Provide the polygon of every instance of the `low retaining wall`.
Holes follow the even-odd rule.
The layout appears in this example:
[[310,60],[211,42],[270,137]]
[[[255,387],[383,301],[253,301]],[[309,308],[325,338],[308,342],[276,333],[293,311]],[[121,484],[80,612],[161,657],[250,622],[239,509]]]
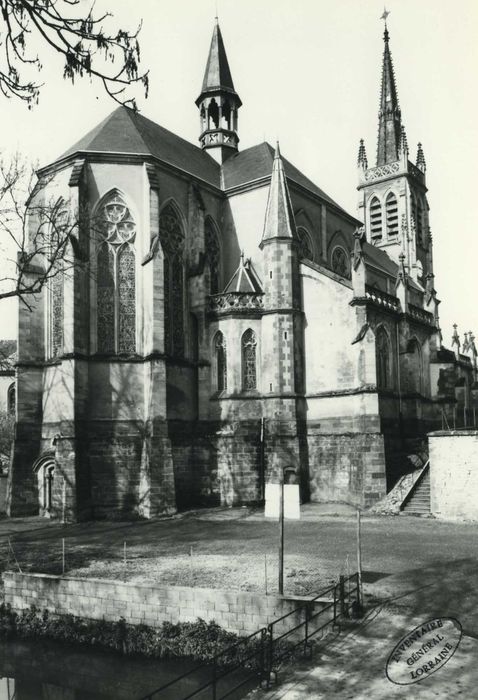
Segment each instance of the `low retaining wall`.
[[[199,617],[207,621],[215,620],[224,629],[240,634],[249,634],[265,626],[274,620],[298,607],[298,599],[286,599],[279,596],[201,588],[152,586],[97,579],[71,578],[40,574],[24,574],[5,571],[3,575],[5,600],[16,612],[34,606],[39,609],[47,609],[50,613],[61,616],[68,614],[83,618],[114,621],[122,617],[130,624],[143,624],[158,628],[164,621],[177,622],[193,622]],[[294,626],[294,615],[287,619],[288,628]]]
[[437,431],[429,434],[431,511],[434,516],[455,519],[478,520],[478,430],[460,430],[458,431]]

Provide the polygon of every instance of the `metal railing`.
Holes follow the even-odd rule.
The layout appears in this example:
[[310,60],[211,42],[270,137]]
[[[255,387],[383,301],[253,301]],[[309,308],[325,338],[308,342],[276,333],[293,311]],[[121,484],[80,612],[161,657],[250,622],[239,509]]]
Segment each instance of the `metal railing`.
[[[251,683],[251,689],[261,684],[266,667],[267,633],[266,628],[262,628],[246,637],[241,638],[238,642],[215,655],[210,662],[200,664],[141,698],[141,700],[155,700],[168,697],[172,700],[187,700],[200,696],[214,700],[222,700],[232,695],[247,684]],[[199,681],[197,686],[190,691],[184,690],[182,695],[177,695],[180,690],[180,685],[188,682],[190,678],[206,671],[209,677],[205,680]],[[234,679],[235,673],[240,678]],[[210,690],[208,694],[203,693]]]
[[[222,700],[231,697],[249,683],[249,690],[260,685],[267,687],[277,682],[277,675],[281,662],[292,657],[301,647],[304,655],[312,656],[314,638],[328,627],[334,627],[340,619],[358,616],[362,605],[359,573],[347,577],[340,576],[339,582],[300,604],[289,612],[271,622],[268,626],[260,629],[214,656],[211,662],[200,664],[145,696],[140,700],[187,700],[194,698],[204,700]],[[206,672],[206,680],[197,680],[194,689],[181,691],[180,684],[186,684]]]

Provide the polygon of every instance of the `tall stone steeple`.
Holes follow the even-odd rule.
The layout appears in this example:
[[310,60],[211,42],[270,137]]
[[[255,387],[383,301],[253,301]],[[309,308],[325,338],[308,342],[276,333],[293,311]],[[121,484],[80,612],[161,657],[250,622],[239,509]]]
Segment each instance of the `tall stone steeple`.
[[[380,101],[377,152],[377,166],[397,161],[399,157],[402,130],[401,117],[391,54],[389,44],[389,35],[385,15],[384,48],[382,70],[382,77]],[[389,14],[384,11],[384,15]]]
[[377,153],[377,164],[373,167],[368,166],[364,143],[360,143],[358,165],[359,217],[364,221],[367,241],[377,247],[384,248],[389,256],[399,265],[403,254],[404,263],[409,275],[426,290],[428,276],[433,274],[432,259],[432,243],[429,225],[425,164],[422,147],[418,149],[417,166],[409,160],[409,146],[406,131],[402,123],[390,48],[390,37],[386,22],[389,13],[385,10],[382,18],[385,22],[380,101]]
[[242,103],[239,96],[235,90],[218,21],[216,17],[201,93],[197,99],[196,104],[200,110],[201,131],[199,139],[203,149],[207,149],[214,158],[221,164],[231,155],[237,151],[239,139],[237,134],[238,116],[238,110]]

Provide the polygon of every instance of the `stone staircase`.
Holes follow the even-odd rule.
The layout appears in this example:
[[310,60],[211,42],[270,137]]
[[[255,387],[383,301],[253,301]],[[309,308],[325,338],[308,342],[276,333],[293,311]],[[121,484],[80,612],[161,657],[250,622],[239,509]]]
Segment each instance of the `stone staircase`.
[[401,506],[401,512],[408,515],[413,515],[428,516],[431,514],[430,491],[430,469],[428,464],[423,470],[421,474],[415,483]]

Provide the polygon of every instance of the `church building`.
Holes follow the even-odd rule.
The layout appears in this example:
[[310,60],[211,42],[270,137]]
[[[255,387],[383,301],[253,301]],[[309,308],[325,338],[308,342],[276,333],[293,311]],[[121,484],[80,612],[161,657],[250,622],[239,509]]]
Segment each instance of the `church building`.
[[[460,417],[463,425],[472,420],[476,398],[476,349],[471,332],[461,347],[456,329],[452,349],[443,348],[434,275],[424,152],[419,143],[415,162],[411,162],[398,99],[387,27],[385,31],[376,164],[369,166],[363,141],[358,152],[358,215],[353,217],[268,142],[240,150],[240,97],[233,81],[220,29],[216,21],[197,107],[199,115],[199,147],[122,105],[58,159],[38,171],[39,185],[33,200],[54,201],[78,222],[67,246],[75,264],[55,274],[29,310],[20,306],[15,440],[9,477],[9,515],[39,514],[68,520],[138,515],[148,518],[199,505],[236,505],[263,501],[265,484],[293,471],[303,500],[345,502],[367,508],[380,500],[409,467],[407,455],[426,448],[426,433]],[[39,275],[40,260],[26,274]],[[32,214],[29,226],[39,226]]]

